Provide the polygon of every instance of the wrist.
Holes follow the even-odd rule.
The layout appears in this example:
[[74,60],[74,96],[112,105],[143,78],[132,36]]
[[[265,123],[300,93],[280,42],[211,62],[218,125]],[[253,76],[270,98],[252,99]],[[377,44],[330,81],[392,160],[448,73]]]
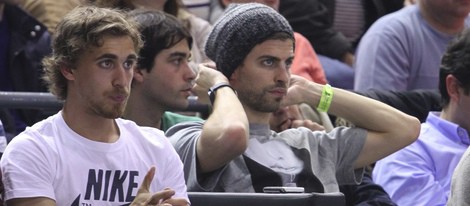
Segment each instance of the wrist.
[[333,98],[333,89],[330,84],[325,84],[322,89],[320,99],[316,108],[317,108],[318,111],[323,112],[328,112],[329,109]]
[[217,90],[227,87],[233,90],[234,93],[236,94],[236,93],[235,89],[232,88],[229,83],[225,82],[221,82],[214,85],[208,89],[208,93],[209,99],[212,105],[213,105],[215,101],[216,95]]
[[315,108],[317,107],[320,100],[322,94],[322,90],[324,85],[312,82],[310,82],[308,87],[306,88],[305,95],[302,95],[306,98],[304,102],[305,103],[307,103],[311,108]]

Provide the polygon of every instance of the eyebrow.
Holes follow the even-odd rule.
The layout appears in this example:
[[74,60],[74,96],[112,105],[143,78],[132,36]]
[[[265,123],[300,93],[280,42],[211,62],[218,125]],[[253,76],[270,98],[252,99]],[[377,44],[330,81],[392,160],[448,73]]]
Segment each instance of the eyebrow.
[[[108,53],[104,54],[96,58],[96,60],[103,59],[103,58],[112,59],[118,59],[118,56],[114,54],[113,54]],[[137,55],[135,54],[131,54],[127,56],[127,59],[137,59]]]
[[169,58],[176,57],[181,57],[185,58],[190,56],[186,53],[184,52],[174,52],[170,54]]

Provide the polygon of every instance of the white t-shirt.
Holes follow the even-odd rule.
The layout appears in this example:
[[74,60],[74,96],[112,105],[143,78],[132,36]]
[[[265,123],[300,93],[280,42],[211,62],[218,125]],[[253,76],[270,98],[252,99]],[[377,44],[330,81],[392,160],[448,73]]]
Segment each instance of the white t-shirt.
[[140,127],[131,121],[120,119],[115,119],[120,131],[120,137],[115,143],[104,143],[92,141],[79,135],[69,128],[60,112],[30,127],[13,139],[6,149],[0,162],[3,183],[5,188],[5,199],[28,197],[47,197],[55,200],[57,205],[122,205],[132,202],[147,172],[152,166],[156,166],[156,173],[150,187],[150,192],[156,192],[168,187],[173,189],[177,192],[174,197],[187,198],[186,188],[183,171],[183,166],[177,153],[164,135],[162,131],[148,127]]

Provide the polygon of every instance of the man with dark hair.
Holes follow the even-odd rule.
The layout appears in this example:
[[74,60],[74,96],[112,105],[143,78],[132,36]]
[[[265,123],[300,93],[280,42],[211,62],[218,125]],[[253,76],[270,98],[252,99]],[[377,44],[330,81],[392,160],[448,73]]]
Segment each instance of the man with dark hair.
[[[295,186],[304,187],[306,192],[339,192],[338,184],[355,184],[360,183],[364,167],[412,143],[418,135],[420,121],[382,103],[347,91],[318,84],[297,76],[290,76],[289,68],[294,57],[294,34],[286,19],[273,9],[258,3],[230,4],[223,16],[215,25],[206,42],[206,53],[216,64],[217,68],[226,78],[215,80],[196,78],[196,87],[209,92],[209,99],[213,101],[214,110],[205,123],[196,122],[179,124],[169,129],[167,133],[185,165],[185,175],[189,191],[263,192],[264,186]],[[343,116],[355,124],[356,128],[335,128],[329,133],[301,128],[288,129],[278,134],[269,128],[269,118],[271,113],[283,106],[305,103],[322,111],[330,111],[333,115]],[[198,97],[207,96],[207,93],[198,92]]]
[[153,128],[139,127],[133,122],[120,119],[126,105],[138,52],[143,45],[135,22],[122,13],[114,10],[91,7],[78,7],[66,15],[57,28],[53,44],[53,54],[43,60],[46,70],[45,79],[51,92],[64,102],[63,109],[56,114],[30,127],[13,139],[6,149],[0,163],[5,198],[7,205],[37,205],[41,206],[64,205],[152,205],[167,203],[174,205],[188,205],[188,199],[182,170],[183,166],[171,144],[161,131]]
[[189,104],[188,98],[191,94],[191,91],[196,74],[188,64],[191,54],[192,37],[182,24],[174,17],[161,11],[143,10],[134,10],[129,13],[139,24],[139,30],[144,41],[144,46],[140,51],[137,66],[135,70],[132,85],[132,90],[126,110],[123,117],[135,121],[138,125],[158,128],[164,131],[176,123],[187,121],[199,121],[202,119],[195,117],[181,115],[167,111],[181,111],[187,109]]
[[[443,105],[441,112],[430,112],[425,123],[422,124],[420,136],[416,142],[405,148],[377,162],[372,176],[376,182],[382,185],[398,205],[445,205],[447,201],[451,187],[451,177],[458,163],[470,144],[469,135],[470,125],[470,33],[467,29],[452,43],[448,47],[441,61],[439,80],[439,87]],[[456,176],[457,179],[465,177],[465,179],[453,182],[455,189],[459,192],[467,182],[466,172]],[[468,193],[454,195],[456,205],[464,205],[459,203]]]

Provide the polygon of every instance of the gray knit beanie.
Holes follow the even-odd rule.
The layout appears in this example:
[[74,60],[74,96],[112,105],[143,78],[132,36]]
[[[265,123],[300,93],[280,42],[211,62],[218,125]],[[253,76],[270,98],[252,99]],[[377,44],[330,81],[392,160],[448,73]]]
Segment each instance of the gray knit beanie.
[[256,45],[261,43],[276,33],[285,32],[294,39],[293,31],[286,19],[275,10],[267,6],[257,3],[247,3],[243,4],[230,4],[221,18],[215,24],[206,42],[205,51],[207,56],[216,63],[217,69],[223,73],[229,79],[234,71],[243,61],[248,54]]

